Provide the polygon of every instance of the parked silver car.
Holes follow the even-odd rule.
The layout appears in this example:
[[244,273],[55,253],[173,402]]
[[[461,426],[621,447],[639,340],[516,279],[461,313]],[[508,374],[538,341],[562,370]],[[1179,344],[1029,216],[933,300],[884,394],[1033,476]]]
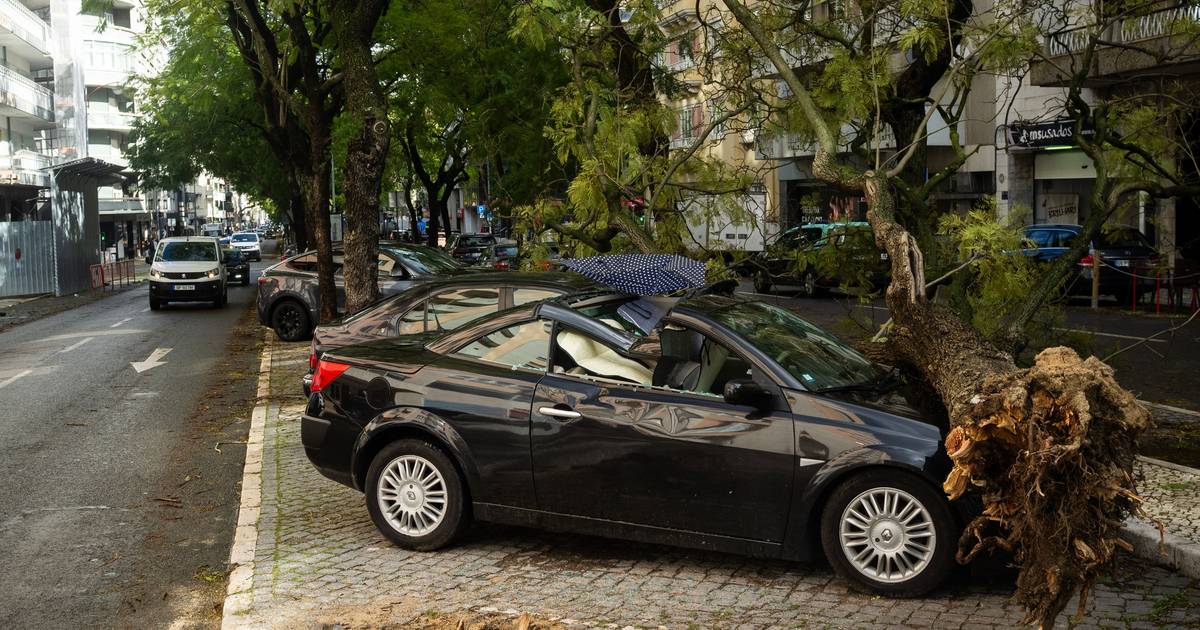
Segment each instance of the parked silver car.
[[[309,338],[318,319],[319,307],[317,276],[317,259],[315,250],[310,250],[289,258],[263,271],[258,280],[259,289],[257,305],[258,316],[261,323],[273,329],[282,341],[301,341]],[[442,275],[468,273],[465,268],[442,251],[425,246],[388,241],[380,243],[378,269],[380,296],[389,296],[410,288],[415,280]],[[343,252],[339,246],[334,250],[335,280],[338,313],[344,313],[345,295],[342,271]]]

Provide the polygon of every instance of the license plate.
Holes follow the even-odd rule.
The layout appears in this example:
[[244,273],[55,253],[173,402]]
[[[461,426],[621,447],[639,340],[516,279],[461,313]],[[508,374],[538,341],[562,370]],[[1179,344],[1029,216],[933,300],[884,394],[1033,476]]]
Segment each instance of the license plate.
[[1114,261],[1116,267],[1129,267],[1131,261],[1127,260],[1121,260],[1119,259]]
[[175,285],[175,290],[180,291],[190,291],[195,290],[195,285]]
[[885,262],[889,258],[887,253],[881,253],[880,256],[880,260],[884,260]]

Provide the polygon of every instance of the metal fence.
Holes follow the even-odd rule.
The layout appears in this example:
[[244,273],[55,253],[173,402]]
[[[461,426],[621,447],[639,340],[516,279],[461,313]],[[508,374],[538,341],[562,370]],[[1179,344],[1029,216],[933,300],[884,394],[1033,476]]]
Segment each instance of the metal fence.
[[12,296],[45,293],[53,293],[55,289],[55,270],[54,249],[55,231],[51,221],[19,221],[15,222],[0,222],[0,296]]

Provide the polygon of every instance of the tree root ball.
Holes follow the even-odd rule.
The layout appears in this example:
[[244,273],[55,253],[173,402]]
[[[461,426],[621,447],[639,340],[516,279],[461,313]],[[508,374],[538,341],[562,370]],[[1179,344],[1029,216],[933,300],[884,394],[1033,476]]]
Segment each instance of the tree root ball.
[[1013,553],[1020,570],[1015,598],[1029,612],[1024,622],[1050,628],[1075,592],[1080,594],[1079,612],[1083,612],[1090,587],[1117,547],[1129,548],[1117,535],[1126,516],[1141,513],[1132,471],[1138,435],[1148,426],[1149,413],[1115,381],[1113,369],[1094,357],[1083,360],[1070,348],[1058,347],[1041,351],[1032,367],[990,377],[984,382],[963,417],[954,418],[945,444],[954,466],[943,487],[952,500],[973,489],[982,498],[985,510],[966,527],[959,543],[958,561],[967,562],[981,552],[999,548]]

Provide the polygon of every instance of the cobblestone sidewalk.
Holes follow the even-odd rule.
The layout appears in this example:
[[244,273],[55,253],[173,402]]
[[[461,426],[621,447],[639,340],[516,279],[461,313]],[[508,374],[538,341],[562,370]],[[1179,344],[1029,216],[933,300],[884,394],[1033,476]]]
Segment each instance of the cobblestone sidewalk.
[[1137,467],[1139,475],[1139,492],[1145,501],[1143,506],[1148,514],[1163,523],[1167,531],[1196,543],[1200,543],[1200,475],[1180,467],[1168,467],[1149,461],[1139,460]]
[[[480,524],[456,547],[432,553],[413,553],[391,546],[373,527],[359,493],[324,479],[309,464],[300,445],[298,391],[306,347],[276,347],[271,370],[271,405],[265,417],[260,504],[252,575],[238,610],[226,609],[225,627],[314,627],[343,621],[355,611],[371,610],[394,622],[416,615],[475,609],[522,610],[584,626],[702,628],[887,627],[934,628],[1011,628],[1022,615],[1010,601],[1012,576],[966,578],[929,597],[913,600],[891,600],[854,594],[824,566],[754,560],[734,556]],[[1184,576],[1131,559],[1123,559],[1111,577],[1096,587],[1086,618],[1077,627],[1153,628],[1164,627],[1200,628],[1200,588]]]

